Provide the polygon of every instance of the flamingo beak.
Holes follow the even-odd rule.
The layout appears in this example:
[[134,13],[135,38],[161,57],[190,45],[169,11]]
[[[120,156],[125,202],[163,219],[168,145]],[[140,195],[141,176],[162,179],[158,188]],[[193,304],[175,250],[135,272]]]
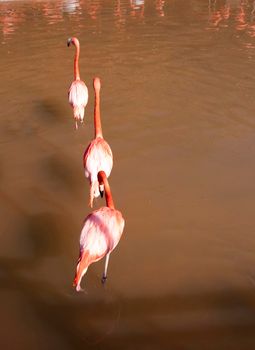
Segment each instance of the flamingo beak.
[[101,198],[103,198],[104,192],[104,186],[103,185],[99,185],[99,190]]
[[67,41],[67,46],[69,47],[71,45],[72,39],[70,37]]

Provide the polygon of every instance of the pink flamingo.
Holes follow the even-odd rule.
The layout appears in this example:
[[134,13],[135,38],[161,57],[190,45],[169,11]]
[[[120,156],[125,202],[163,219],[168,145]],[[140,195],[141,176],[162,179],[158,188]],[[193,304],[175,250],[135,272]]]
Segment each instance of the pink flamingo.
[[104,171],[108,178],[112,170],[113,162],[113,157],[111,149],[108,143],[104,140],[102,132],[101,122],[100,115],[100,92],[101,84],[99,78],[94,78],[95,103],[94,108],[94,117],[95,137],[90,143],[84,153],[83,160],[85,172],[85,176],[89,179],[90,183],[90,198],[89,205],[93,208],[93,198],[98,197],[101,193],[101,197],[103,197],[103,185],[99,186],[97,175],[100,170]]
[[81,233],[80,240],[80,252],[73,284],[76,288],[76,292],[81,290],[80,283],[90,264],[99,260],[106,256],[104,271],[101,281],[105,283],[107,276],[107,271],[110,254],[117,245],[122,235],[125,223],[123,218],[121,212],[115,209],[108,181],[106,175],[102,170],[98,174],[98,179],[99,183],[104,185],[106,201],[107,206],[106,206],[94,211],[86,217]]
[[83,122],[84,116],[84,111],[88,101],[88,91],[87,87],[84,82],[80,79],[79,66],[79,61],[80,47],[79,40],[75,37],[73,37],[68,39],[67,44],[70,47],[71,43],[76,46],[76,52],[74,60],[74,80],[70,86],[68,94],[69,102],[73,109],[73,114],[76,124],[76,130],[78,127],[77,121]]

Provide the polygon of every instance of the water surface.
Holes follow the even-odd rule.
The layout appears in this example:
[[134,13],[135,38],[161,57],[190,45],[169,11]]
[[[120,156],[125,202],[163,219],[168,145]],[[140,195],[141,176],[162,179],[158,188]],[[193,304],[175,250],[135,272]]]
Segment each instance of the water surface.
[[[0,208],[1,212],[0,279],[1,320],[0,335],[0,348],[17,349],[116,349],[236,349],[249,350],[255,347],[255,260],[254,215],[255,193],[254,175],[255,169],[254,71],[255,57],[255,2],[246,0],[210,1],[203,0],[29,1],[0,1],[0,77],[1,118],[0,123]],[[82,155],[93,134],[93,90],[92,81],[95,76],[102,78],[101,109],[104,137],[111,145],[114,156],[114,166],[110,182],[116,206],[127,220],[124,235],[111,257],[107,285],[103,288],[100,282],[104,261],[91,265],[82,283],[87,293],[76,294],[72,288],[80,232],[83,220],[90,211],[88,207],[88,184],[84,178]],[[67,91],[73,77],[73,48],[67,48],[66,41],[69,36],[78,36],[81,44],[80,70],[82,79],[86,81],[90,95],[84,125],[76,132],[67,98]],[[95,208],[102,206],[104,201],[97,199]]]

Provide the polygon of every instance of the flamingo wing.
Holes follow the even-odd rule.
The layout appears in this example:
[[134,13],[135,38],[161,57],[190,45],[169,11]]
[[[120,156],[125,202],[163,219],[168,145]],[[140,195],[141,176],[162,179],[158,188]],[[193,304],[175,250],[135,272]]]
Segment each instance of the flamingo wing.
[[124,225],[124,220],[120,212],[114,209],[103,207],[91,213],[86,219],[81,233],[80,240],[80,247],[81,251],[89,251],[90,255],[97,256],[96,262],[98,260],[114,249],[118,243],[121,237],[123,231]]
[[79,120],[82,122],[84,118],[84,110],[87,104],[88,100],[88,90],[84,82],[80,80],[76,80],[71,84],[68,95],[70,104],[73,108],[73,112],[75,120]]
[[88,100],[88,91],[87,87],[83,81],[79,80],[75,80],[71,85],[69,89],[68,95],[69,99],[69,103],[70,103],[72,107],[79,106],[83,106],[84,108],[87,104]]
[[111,149],[108,143],[102,138],[98,137],[91,142],[85,151],[83,159],[84,163],[85,172],[85,176],[90,178],[92,181],[96,181],[98,172],[103,170],[108,178],[110,174],[113,166],[113,157]]

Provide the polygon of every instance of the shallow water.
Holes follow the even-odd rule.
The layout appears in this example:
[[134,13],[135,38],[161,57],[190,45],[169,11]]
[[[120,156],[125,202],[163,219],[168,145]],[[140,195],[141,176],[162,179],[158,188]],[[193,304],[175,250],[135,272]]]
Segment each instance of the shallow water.
[[[1,212],[0,279],[1,320],[0,343],[2,349],[81,349],[194,349],[252,349],[255,345],[255,255],[254,251],[255,157],[255,103],[253,98],[255,53],[255,1],[158,0],[122,1],[66,1],[0,1],[1,54],[0,59],[0,92],[1,108],[0,131],[0,208]],[[114,154],[114,166],[110,181],[116,207],[121,210],[126,220],[124,235],[111,257],[107,285],[102,287],[100,281],[104,261],[91,265],[82,283],[86,292],[78,294],[73,291],[72,284],[78,252],[78,243],[83,220],[88,213],[88,184],[84,178],[82,155],[93,134],[93,93],[92,82],[94,75],[101,78],[101,112],[104,136],[111,146]],[[85,115],[85,124],[76,131],[67,98],[67,91],[73,77],[73,48],[67,48],[66,41],[69,36],[78,36],[81,44],[80,70],[82,79],[87,83],[90,96]],[[101,207],[104,202],[98,198],[95,207]]]

